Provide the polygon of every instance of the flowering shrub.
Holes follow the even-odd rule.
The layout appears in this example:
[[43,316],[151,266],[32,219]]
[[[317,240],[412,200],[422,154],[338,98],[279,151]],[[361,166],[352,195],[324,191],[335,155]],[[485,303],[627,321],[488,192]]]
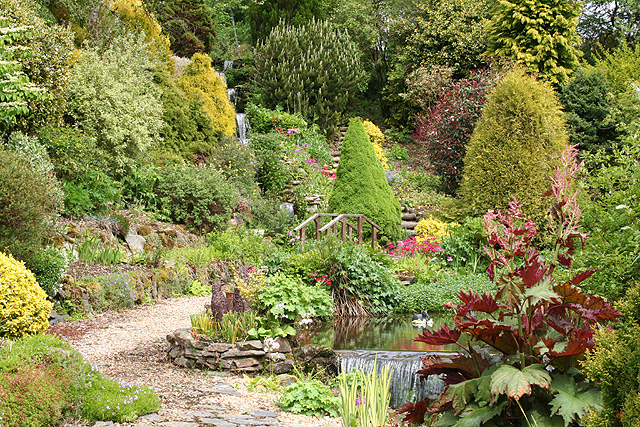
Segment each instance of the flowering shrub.
[[444,191],[449,194],[455,194],[461,179],[463,167],[463,160],[467,145],[486,100],[485,95],[493,86],[497,77],[496,71],[492,69],[485,69],[473,73],[469,79],[462,79],[452,84],[440,98],[429,114],[419,116],[417,126],[413,138],[425,146],[430,167],[436,175],[442,177],[441,186]]
[[426,237],[423,235],[416,237],[411,237],[399,242],[396,246],[392,242],[387,243],[387,247],[391,255],[408,256],[413,257],[419,254],[428,256],[438,254],[441,250],[439,244],[434,237]]
[[458,225],[454,223],[450,224],[441,221],[437,219],[430,216],[429,218],[424,219],[420,220],[414,230],[420,235],[428,236],[432,236],[439,242],[446,238],[450,236],[449,226],[453,226]]

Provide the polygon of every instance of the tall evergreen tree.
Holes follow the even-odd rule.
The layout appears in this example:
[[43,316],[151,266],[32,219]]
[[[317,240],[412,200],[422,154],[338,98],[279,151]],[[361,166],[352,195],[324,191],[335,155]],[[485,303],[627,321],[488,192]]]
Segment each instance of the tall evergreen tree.
[[383,236],[388,239],[397,239],[400,235],[401,210],[399,202],[393,193],[386,179],[381,162],[377,157],[361,120],[355,119],[350,122],[343,144],[341,158],[337,172],[337,176],[329,202],[329,211],[341,214],[363,214],[383,228]]
[[518,63],[526,66],[531,72],[540,74],[553,84],[565,83],[573,70],[577,68],[580,53],[577,47],[580,42],[576,29],[581,9],[581,3],[575,0],[499,0],[492,19],[488,27],[488,54],[498,56],[502,55],[512,58]]

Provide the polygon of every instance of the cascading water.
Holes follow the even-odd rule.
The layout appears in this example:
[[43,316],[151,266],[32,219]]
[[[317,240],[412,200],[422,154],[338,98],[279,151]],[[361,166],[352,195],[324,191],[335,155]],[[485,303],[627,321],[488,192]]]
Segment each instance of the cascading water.
[[343,371],[347,373],[355,369],[360,369],[366,373],[371,373],[375,362],[378,373],[381,373],[382,367],[387,365],[392,371],[390,386],[390,407],[397,408],[407,401],[415,402],[428,397],[433,398],[443,390],[444,382],[436,375],[429,376],[426,381],[421,381],[417,371],[422,368],[421,358],[426,357],[429,353],[421,352],[384,351],[358,350],[354,351],[338,351],[338,361]]
[[[245,113],[236,112],[237,135],[238,139],[242,144],[247,145],[249,141],[247,135],[250,129],[249,122],[246,117]],[[234,106],[237,111],[237,102],[238,94],[235,88],[228,88],[227,91],[228,99]],[[223,70],[226,70],[233,67],[234,61],[224,61]],[[222,77],[226,80],[226,71],[217,73]]]
[[238,137],[239,141],[246,146],[250,140],[246,137],[250,129],[249,122],[247,118],[245,113],[237,113],[236,116],[237,127]]

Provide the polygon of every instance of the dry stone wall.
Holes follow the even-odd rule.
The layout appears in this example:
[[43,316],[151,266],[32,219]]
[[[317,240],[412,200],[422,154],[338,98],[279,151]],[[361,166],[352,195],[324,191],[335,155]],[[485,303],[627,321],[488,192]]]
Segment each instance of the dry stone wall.
[[267,347],[264,342],[257,340],[239,342],[235,344],[217,343],[205,337],[192,335],[192,329],[177,329],[166,337],[170,344],[168,356],[176,365],[188,368],[201,368],[230,370],[238,372],[253,372],[265,370],[278,374],[289,372],[292,368],[294,363],[291,353],[292,348],[288,340],[280,337],[275,339],[274,343]]

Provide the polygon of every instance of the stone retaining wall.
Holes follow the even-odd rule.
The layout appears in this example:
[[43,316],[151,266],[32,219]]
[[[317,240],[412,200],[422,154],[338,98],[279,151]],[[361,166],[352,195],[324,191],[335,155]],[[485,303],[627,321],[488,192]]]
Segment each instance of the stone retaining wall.
[[275,339],[275,343],[270,349],[265,347],[264,343],[258,340],[247,341],[234,344],[222,343],[216,343],[205,337],[192,335],[192,328],[177,330],[167,336],[170,346],[167,357],[177,365],[188,368],[202,368],[230,370],[238,372],[253,372],[265,370],[278,374],[289,372],[293,366],[294,362],[291,356],[292,348],[288,340],[280,337]]

